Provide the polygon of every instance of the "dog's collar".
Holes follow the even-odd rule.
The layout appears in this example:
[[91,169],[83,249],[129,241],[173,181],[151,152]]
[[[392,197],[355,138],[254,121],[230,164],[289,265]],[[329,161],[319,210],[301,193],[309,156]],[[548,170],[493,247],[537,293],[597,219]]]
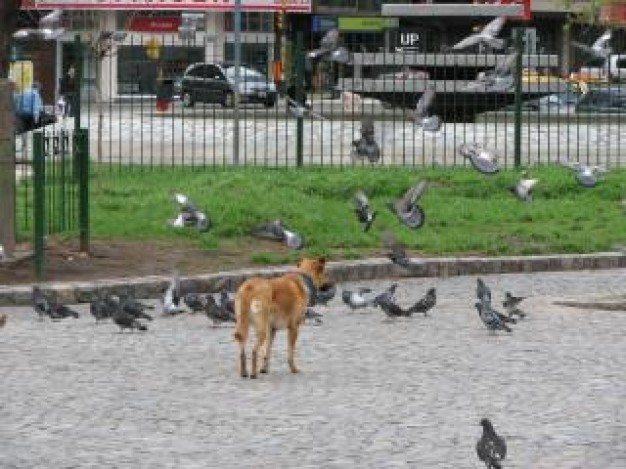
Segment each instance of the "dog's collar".
[[317,293],[317,289],[310,275],[303,273],[299,273],[300,276],[308,291],[309,297],[309,302],[308,306],[314,306],[316,302]]

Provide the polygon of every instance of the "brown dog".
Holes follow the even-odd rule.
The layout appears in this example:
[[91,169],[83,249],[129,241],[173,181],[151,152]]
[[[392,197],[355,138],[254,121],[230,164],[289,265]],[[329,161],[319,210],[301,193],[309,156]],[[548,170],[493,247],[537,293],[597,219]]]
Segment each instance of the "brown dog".
[[242,378],[248,376],[245,350],[250,324],[254,326],[256,333],[256,342],[252,351],[251,378],[257,378],[257,359],[259,350],[262,346],[264,350],[263,364],[259,372],[268,374],[271,350],[276,331],[280,329],[288,329],[288,363],[292,373],[298,372],[294,357],[299,328],[304,320],[307,306],[313,303],[318,288],[328,285],[325,258],[318,259],[303,259],[298,263],[297,270],[278,277],[269,279],[257,277],[248,279],[238,288],[235,299],[236,324],[234,337],[239,344],[239,367]]

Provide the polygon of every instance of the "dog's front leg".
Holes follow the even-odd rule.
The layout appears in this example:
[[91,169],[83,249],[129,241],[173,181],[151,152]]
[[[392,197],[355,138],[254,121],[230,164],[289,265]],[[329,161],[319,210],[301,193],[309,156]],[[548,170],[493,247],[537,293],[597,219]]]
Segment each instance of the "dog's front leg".
[[288,362],[290,369],[292,373],[298,373],[299,371],[295,363],[295,347],[298,335],[298,325],[290,325],[288,331]]
[[271,351],[276,332],[276,329],[270,326],[270,331],[268,335],[267,343],[266,344],[264,357],[262,369],[261,367],[260,371],[262,373],[269,373],[269,366]]
[[240,376],[244,378],[248,378],[247,365],[247,359],[245,349],[245,343],[240,343],[239,350],[239,360]]

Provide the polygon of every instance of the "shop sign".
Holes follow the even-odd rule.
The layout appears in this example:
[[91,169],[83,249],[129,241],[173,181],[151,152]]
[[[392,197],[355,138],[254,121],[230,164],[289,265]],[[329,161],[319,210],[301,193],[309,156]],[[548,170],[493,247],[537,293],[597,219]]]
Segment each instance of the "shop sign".
[[338,29],[341,31],[366,31],[379,32],[388,29],[397,28],[399,24],[399,21],[397,17],[338,17]]
[[128,30],[138,32],[147,32],[170,33],[178,32],[179,28],[181,25],[181,17],[177,16],[173,16],[171,17],[136,17],[132,18],[128,27]]
[[9,78],[15,85],[15,92],[20,93],[31,88],[33,84],[33,62],[29,60],[21,60],[10,63]]
[[311,26],[313,32],[324,32],[338,27],[338,21],[337,17],[330,16],[314,15],[312,18]]

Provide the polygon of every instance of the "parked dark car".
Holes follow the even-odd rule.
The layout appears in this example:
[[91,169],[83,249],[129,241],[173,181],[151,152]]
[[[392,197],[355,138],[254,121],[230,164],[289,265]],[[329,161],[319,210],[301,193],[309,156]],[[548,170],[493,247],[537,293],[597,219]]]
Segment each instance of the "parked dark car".
[[626,87],[622,86],[612,86],[609,85],[600,87],[590,87],[588,91],[582,96],[576,106],[576,112],[605,113],[626,113]]
[[[218,103],[225,107],[232,107],[234,103],[235,79],[235,65],[197,63],[189,66],[185,71],[180,84],[180,97],[185,107],[192,107],[196,102],[209,103]],[[266,76],[250,67],[240,66],[240,82],[239,86],[240,102],[245,103],[259,103],[267,107],[273,107],[277,99],[277,91],[274,83],[268,80]]]

